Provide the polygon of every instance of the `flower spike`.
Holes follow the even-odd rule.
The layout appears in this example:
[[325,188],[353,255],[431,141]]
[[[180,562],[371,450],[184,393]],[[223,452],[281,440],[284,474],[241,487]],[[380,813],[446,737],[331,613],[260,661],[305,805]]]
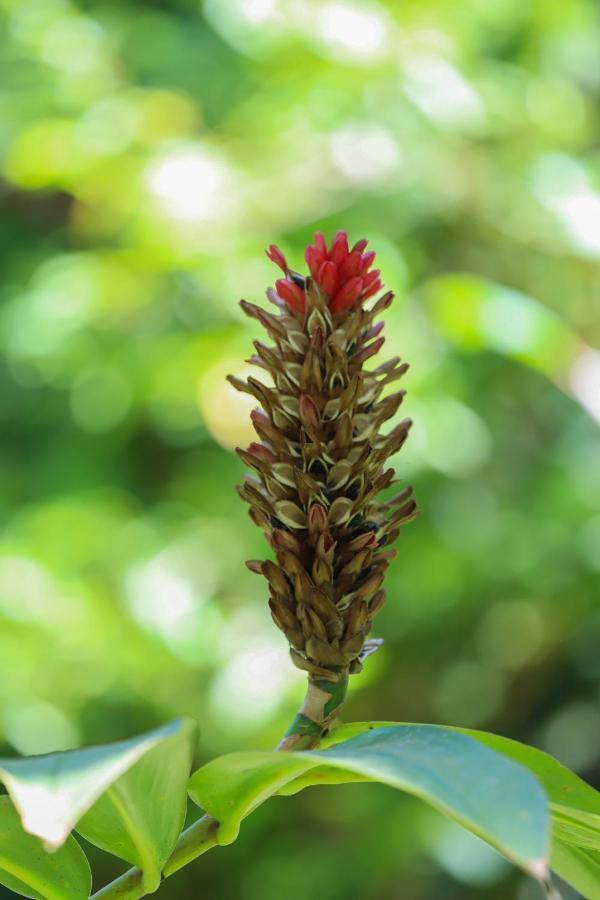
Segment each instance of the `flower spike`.
[[287,636],[295,665],[309,673],[312,684],[341,684],[379,644],[366,640],[375,614],[384,604],[382,585],[387,567],[395,553],[390,547],[403,525],[417,514],[411,487],[404,487],[389,500],[378,499],[378,493],[393,484],[395,472],[385,463],[405,442],[411,423],[407,418],[383,435],[381,427],[395,416],[404,398],[404,390],[390,394],[387,386],[404,374],[408,366],[396,358],[374,369],[364,366],[383,346],[383,322],[373,322],[377,314],[388,307],[393,295],[385,294],[368,309],[363,302],[381,290],[380,271],[372,268],[376,253],[366,250],[367,240],[360,240],[350,248],[346,231],[338,230],[329,248],[323,234],[317,233],[304,255],[310,273],[306,278],[291,271],[282,252],[272,244],[266,254],[286,275],[276,281],[276,293],[268,292],[278,307],[278,314],[269,314],[244,300],[242,309],[263,324],[272,342],[270,346],[255,340],[256,355],[250,359],[270,374],[270,387],[255,378],[230,379],[233,386],[254,396],[258,404],[251,417],[259,439],[237,452],[252,472],[238,491],[250,507],[250,516],[263,529],[276,561],[249,561],[249,569],[266,577],[270,591],[269,605],[274,622]]

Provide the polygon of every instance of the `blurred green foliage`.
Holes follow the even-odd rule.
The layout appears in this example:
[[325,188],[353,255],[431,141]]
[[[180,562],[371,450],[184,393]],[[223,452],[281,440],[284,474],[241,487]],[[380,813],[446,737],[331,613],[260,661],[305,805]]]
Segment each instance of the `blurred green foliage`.
[[[417,422],[408,447],[397,457],[398,477],[414,483],[423,516],[405,530],[388,582],[389,603],[376,623],[387,643],[353,684],[346,717],[444,722],[490,729],[543,747],[593,782],[600,777],[600,435],[600,89],[600,21],[594,0],[501,0],[352,2],[348,0],[0,0],[1,385],[0,736],[2,755],[26,754],[131,736],[185,712],[201,722],[200,761],[230,749],[272,746],[303,693],[302,677],[287,661],[283,638],[270,623],[263,585],[242,564],[265,549],[233,489],[242,469],[231,448],[249,438],[248,405],[223,380],[227,371],[241,373],[257,332],[238,311],[237,297],[258,298],[277,275],[262,249],[276,239],[297,268],[314,228],[368,237],[397,299],[387,318],[388,351],[411,361],[406,410]],[[163,886],[164,898],[217,897],[221,900],[431,900],[461,898],[535,900],[536,891],[489,850],[417,804],[375,785],[321,789],[267,804],[244,826],[237,845],[204,858]],[[103,881],[115,873],[114,862],[96,852]]]

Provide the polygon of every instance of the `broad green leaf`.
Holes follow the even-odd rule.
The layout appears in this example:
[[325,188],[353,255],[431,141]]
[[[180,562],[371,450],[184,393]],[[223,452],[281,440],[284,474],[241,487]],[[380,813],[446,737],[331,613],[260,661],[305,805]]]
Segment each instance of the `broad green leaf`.
[[580,817],[568,816],[564,812],[556,810],[556,807],[551,807],[553,818],[553,833],[564,842],[583,847],[598,850],[600,842],[600,832],[597,826],[592,823],[587,823]]
[[109,787],[77,824],[77,831],[97,846],[139,867],[144,873],[144,886],[148,892],[156,890],[160,882],[162,868],[172,851],[183,826],[186,811],[187,789],[192,757],[191,739],[194,729],[193,723],[186,721],[143,755],[139,760]]
[[528,768],[539,778],[547,793],[555,825],[559,827],[562,839],[577,844],[594,847],[600,851],[600,793],[548,754],[536,748],[525,745],[513,740],[487,733],[469,730],[464,731],[491,748],[510,757]]
[[237,836],[242,819],[261,803],[293,781],[317,769],[321,781],[327,771],[335,770],[343,780],[365,779],[383,782],[419,797],[458,822],[493,846],[509,859],[540,878],[545,874],[548,850],[549,817],[545,795],[540,785],[527,770],[468,736],[449,729],[426,725],[398,725],[372,729],[326,749],[300,753],[235,753],[213,760],[192,776],[189,790],[191,798],[220,822],[219,843],[231,843]]
[[555,836],[552,843],[551,860],[551,867],[562,879],[573,886],[587,900],[600,900],[600,853],[595,850],[579,847],[562,841]]
[[[454,731],[471,736],[495,751],[509,757],[529,769],[541,781],[549,800],[556,834],[563,841],[600,850],[600,793],[547,753],[511,739],[481,731],[454,728]],[[376,728],[395,727],[393,723],[373,722],[344,724],[333,731],[323,743],[324,747],[333,745]],[[312,783],[307,775],[307,779],[289,786],[289,792],[294,792]]]
[[39,839],[23,831],[18,813],[8,796],[1,796],[0,801],[0,883],[16,893],[35,900],[88,900],[91,888],[91,872],[86,856],[74,838],[70,837],[60,849],[54,853],[46,852]]
[[41,838],[47,846],[54,849],[62,845],[79,819],[114,782],[157,745],[184,732],[189,740],[190,726],[186,723],[177,721],[148,733],[128,740],[100,746],[17,759],[0,759],[0,779],[5,785],[21,817],[23,828],[28,832]]

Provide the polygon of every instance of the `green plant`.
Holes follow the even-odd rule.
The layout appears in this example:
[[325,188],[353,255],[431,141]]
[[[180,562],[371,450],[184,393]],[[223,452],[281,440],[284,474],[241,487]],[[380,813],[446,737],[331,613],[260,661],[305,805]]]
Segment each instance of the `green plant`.
[[[370,371],[363,366],[382,347],[381,325],[373,320],[393,299],[389,292],[368,307],[363,304],[382,287],[363,240],[350,250],[345,232],[338,232],[330,249],[320,234],[307,252],[310,279],[290,271],[281,251],[272,246],[268,253],[286,275],[270,293],[277,315],[243,301],[243,309],[265,326],[274,346],[255,342],[254,362],[270,374],[271,387],[253,378],[232,383],[260,401],[252,420],[261,442],[238,452],[259,478],[248,478],[239,490],[255,522],[263,529],[278,561],[249,562],[250,569],[268,578],[272,618],[290,642],[293,662],[309,674],[305,703],[275,752],[238,752],[216,758],[190,776],[195,727],[185,719],[125,742],[28,758],[0,760],[0,776],[10,796],[0,798],[0,881],[19,895],[44,900],[77,900],[91,895],[91,869],[73,831],[134,867],[93,896],[100,898],[139,898],[156,891],[162,880],[215,845],[227,845],[236,839],[242,820],[272,795],[292,795],[311,785],[377,780],[417,796],[474,833],[538,881],[549,897],[557,896],[548,876],[551,868],[590,900],[600,897],[600,794],[542,751],[491,734],[433,725],[372,722],[333,727],[345,699],[348,681],[381,642],[367,639],[373,617],[385,602],[382,584],[401,527],[417,512],[409,487],[382,501],[379,493],[392,485],[395,473],[384,462],[404,444],[411,423],[405,419],[383,436],[380,429],[400,408],[404,392],[386,394],[386,387],[408,369],[396,358]],[[205,812],[183,832],[187,796]]]

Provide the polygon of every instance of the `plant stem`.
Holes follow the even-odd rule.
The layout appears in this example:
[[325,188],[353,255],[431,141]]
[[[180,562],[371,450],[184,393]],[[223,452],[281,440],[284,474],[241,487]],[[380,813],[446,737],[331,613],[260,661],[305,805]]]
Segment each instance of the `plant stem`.
[[[316,747],[341,709],[345,700],[348,683],[348,675],[342,675],[337,682],[309,677],[307,692],[300,710],[276,750],[284,752],[307,750]],[[218,844],[218,821],[206,814],[182,832],[170,857],[163,868],[162,877],[166,878]],[[143,885],[143,871],[134,867],[92,895],[91,900],[138,900],[148,894]]]
[[284,737],[277,746],[278,751],[295,751],[308,750],[316,747],[345,702],[348,683],[348,676],[343,674],[338,682],[319,679],[309,678],[307,690],[304,701],[298,713]]

